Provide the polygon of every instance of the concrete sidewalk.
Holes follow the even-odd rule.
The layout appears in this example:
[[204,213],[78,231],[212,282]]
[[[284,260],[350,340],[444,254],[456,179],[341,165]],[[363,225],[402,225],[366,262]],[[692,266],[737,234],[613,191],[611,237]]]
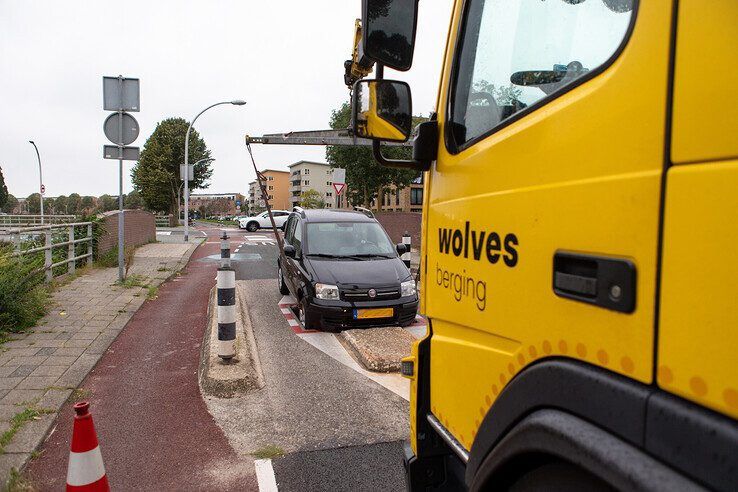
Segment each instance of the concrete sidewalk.
[[187,244],[148,244],[137,249],[128,277],[136,275],[140,285],[128,288],[116,285],[117,268],[96,269],[89,271],[56,290],[52,295],[53,304],[47,315],[27,334],[15,335],[13,340],[0,346],[0,441],[5,442],[0,455],[0,473],[4,484],[12,468],[21,470],[50,429],[62,404],[71,396],[84,398],[84,391],[76,389],[134,314],[146,302],[149,286],[156,287],[184,267],[200,241]]

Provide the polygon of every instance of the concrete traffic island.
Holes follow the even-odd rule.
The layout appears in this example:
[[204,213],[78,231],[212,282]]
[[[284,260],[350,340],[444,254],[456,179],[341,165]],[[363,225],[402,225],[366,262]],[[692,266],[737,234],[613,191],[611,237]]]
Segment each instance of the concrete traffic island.
[[236,296],[236,339],[235,343],[236,353],[232,359],[225,361],[218,356],[218,329],[216,288],[212,288],[208,310],[208,326],[203,341],[198,374],[200,382],[201,391],[206,395],[222,398],[230,398],[242,395],[252,390],[262,388],[264,383],[250,319],[247,310],[247,306],[238,290]]
[[338,337],[351,354],[369,371],[378,372],[399,372],[402,358],[410,355],[412,343],[416,340],[410,332],[403,328],[397,327],[388,327],[386,328],[354,329],[341,332]]

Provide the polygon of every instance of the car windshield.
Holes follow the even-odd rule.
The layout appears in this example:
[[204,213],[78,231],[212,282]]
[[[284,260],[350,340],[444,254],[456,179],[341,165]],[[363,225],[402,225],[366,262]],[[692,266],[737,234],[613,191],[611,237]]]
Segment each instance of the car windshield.
[[385,232],[377,222],[332,222],[330,223],[307,223],[307,249],[306,254],[313,255],[338,256],[336,257],[361,255],[372,256],[383,256],[396,257],[396,249]]

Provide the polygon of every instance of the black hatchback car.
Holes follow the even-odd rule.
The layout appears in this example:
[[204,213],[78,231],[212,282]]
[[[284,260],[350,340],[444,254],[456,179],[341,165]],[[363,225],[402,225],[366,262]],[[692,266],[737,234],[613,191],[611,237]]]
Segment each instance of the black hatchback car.
[[394,245],[381,225],[373,218],[360,212],[328,209],[312,210],[296,209],[290,216],[285,226],[284,251],[278,261],[278,280],[281,294],[291,293],[299,303],[299,316],[306,329],[329,331],[354,328],[395,325],[404,326],[411,324],[415,318],[418,306],[418,298],[414,281],[409,270],[399,257],[405,250],[405,244]]

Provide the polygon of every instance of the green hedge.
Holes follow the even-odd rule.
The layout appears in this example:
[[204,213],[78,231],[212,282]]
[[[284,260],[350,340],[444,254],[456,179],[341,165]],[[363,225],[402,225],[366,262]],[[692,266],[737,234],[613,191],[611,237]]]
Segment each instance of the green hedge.
[[0,338],[4,338],[8,333],[19,332],[35,325],[38,320],[44,315],[49,295],[48,287],[44,283],[43,256],[34,255],[30,257],[12,257],[12,246],[0,244]]

